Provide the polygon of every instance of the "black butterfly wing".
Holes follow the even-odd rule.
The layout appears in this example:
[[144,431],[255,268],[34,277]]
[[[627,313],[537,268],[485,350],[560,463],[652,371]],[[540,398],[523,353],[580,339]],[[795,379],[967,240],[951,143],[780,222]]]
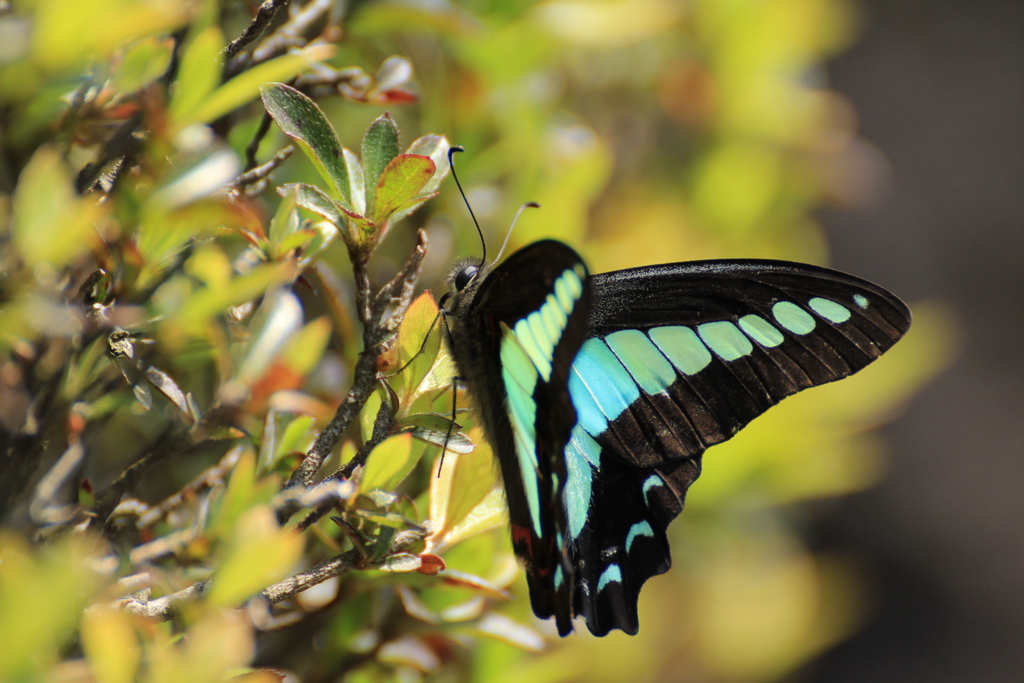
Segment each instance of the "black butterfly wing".
[[597,636],[617,628],[634,635],[638,629],[636,605],[640,589],[645,580],[668,569],[671,560],[665,529],[682,509],[686,490],[700,473],[700,456],[706,448],[729,438],[756,416],[798,390],[841,379],[863,368],[893,345],[910,328],[909,309],[889,292],[858,278],[819,267],[780,261],[700,261],[641,268],[592,276],[593,300],[588,325],[588,338],[574,360],[568,386],[579,418],[565,452],[568,479],[564,493],[570,560],[574,568],[573,614],[586,616],[588,628]]
[[560,502],[567,475],[563,453],[577,417],[567,390],[571,363],[585,339],[590,299],[589,276],[581,259],[572,249],[556,241],[541,241],[521,249],[460,294],[450,314],[452,353],[500,464],[509,511],[513,545],[526,570],[534,612],[541,618],[555,617],[561,634],[571,632],[572,567],[565,551],[565,511]]

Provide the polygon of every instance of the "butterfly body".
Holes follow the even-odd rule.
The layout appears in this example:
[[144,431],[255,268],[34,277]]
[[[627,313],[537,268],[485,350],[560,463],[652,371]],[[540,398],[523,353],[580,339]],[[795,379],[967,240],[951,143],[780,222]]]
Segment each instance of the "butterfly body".
[[572,617],[583,616],[595,636],[617,628],[634,635],[638,629],[636,604],[643,582],[671,566],[666,527],[682,509],[686,491],[700,473],[702,451],[729,438],[756,416],[795,391],[840,379],[864,367],[895,343],[911,324],[909,310],[888,291],[854,277],[814,266],[774,261],[713,261],[667,264],[591,276],[575,250],[550,239],[527,246],[490,271],[465,263],[453,271],[447,312],[453,356],[500,463],[508,503],[514,548],[525,567],[535,614],[554,619],[562,636],[572,630]]

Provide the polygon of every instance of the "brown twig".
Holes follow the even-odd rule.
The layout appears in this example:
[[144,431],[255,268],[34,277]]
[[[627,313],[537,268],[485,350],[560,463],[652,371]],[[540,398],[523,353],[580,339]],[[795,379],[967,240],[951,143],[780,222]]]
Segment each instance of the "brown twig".
[[[360,551],[353,549],[321,563],[312,568],[270,586],[257,596],[269,604],[276,604],[288,599],[309,588],[336,576],[358,569],[367,568],[384,563],[368,564],[365,557]],[[127,612],[150,619],[166,621],[174,617],[180,605],[208,596],[213,585],[214,577],[210,577],[177,592],[150,601],[148,589],[118,601],[118,605]],[[391,544],[389,555],[400,552],[423,539],[426,532],[422,530],[409,530],[397,534]]]
[[288,145],[275,154],[269,161],[257,166],[252,166],[246,171],[242,173],[233,181],[228,186],[228,191],[240,192],[246,187],[255,183],[266,180],[273,171],[280,166],[294,153],[295,149],[293,145]]
[[[365,442],[356,454],[341,468],[328,477],[324,482],[341,480],[347,478],[355,468],[365,463],[368,456],[371,451],[393,433],[393,414],[389,403],[382,403],[376,417],[371,438]],[[318,505],[297,525],[296,530],[300,532],[315,523],[334,508],[337,503],[337,500],[331,500]]]
[[289,0],[265,0],[260,6],[250,23],[237,38],[229,43],[224,52],[229,59],[233,57],[259,37],[274,18],[279,10],[289,2]]
[[[350,423],[357,415],[376,385],[377,360],[382,350],[384,341],[389,338],[410,305],[428,244],[426,232],[421,229],[417,235],[417,243],[412,254],[400,272],[371,299],[366,254],[353,254],[353,267],[358,285],[356,297],[358,314],[363,325],[363,349],[357,360],[351,389],[331,420],[318,437],[300,466],[291,476],[285,488],[298,485],[308,486]],[[282,524],[295,511],[279,511],[278,519]],[[390,306],[391,314],[384,317]]]

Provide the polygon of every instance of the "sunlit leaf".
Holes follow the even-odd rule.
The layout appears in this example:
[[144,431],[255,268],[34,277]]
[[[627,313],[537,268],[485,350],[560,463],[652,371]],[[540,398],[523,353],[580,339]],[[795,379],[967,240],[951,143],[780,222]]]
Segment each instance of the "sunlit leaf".
[[335,191],[343,206],[352,208],[352,193],[349,180],[350,174],[346,158],[333,128],[319,107],[310,99],[292,87],[279,83],[267,83],[261,87],[263,101],[268,112],[284,133],[296,141],[321,175]]
[[98,606],[87,610],[83,618],[81,628],[82,645],[91,670],[100,683],[130,683],[135,679],[135,675],[142,658],[142,651],[130,615],[114,607]]
[[172,318],[174,325],[163,325],[163,331],[168,334],[168,341],[187,335],[199,334],[207,323],[215,316],[225,314],[229,308],[249,301],[261,295],[272,285],[289,280],[293,275],[294,270],[292,265],[288,263],[260,265],[247,273],[234,278],[223,288],[207,288],[193,294]]
[[[150,37],[136,42],[125,49],[114,72],[110,88],[117,93],[131,93],[151,83],[164,74],[171,63],[175,43],[169,38]],[[183,71],[180,77],[184,77]]]
[[267,234],[272,249],[275,256],[279,257],[289,252],[281,248],[282,242],[299,228],[301,222],[296,207],[296,195],[299,191],[299,186],[290,185],[280,189],[282,199],[271,221]]
[[[254,628],[248,616],[237,610],[211,608],[202,611],[197,621],[191,624],[184,637],[177,643],[169,642],[169,638],[157,636],[157,646],[149,650],[150,661],[147,668],[146,683],[178,683],[182,681],[197,683],[215,683],[228,680],[234,680],[240,669],[250,663],[254,653]],[[260,679],[258,683],[270,683],[270,679]]]
[[270,82],[288,79],[298,73],[310,64],[328,59],[334,54],[335,49],[333,45],[315,44],[302,49],[267,61],[243,72],[215,90],[192,110],[185,111],[175,122],[179,128],[196,123],[208,123],[249,102],[259,96],[261,85]]
[[417,571],[422,565],[422,560],[416,555],[408,553],[400,553],[390,556],[382,563],[376,567],[382,571],[395,572],[406,572]]
[[250,387],[262,376],[284,346],[297,334],[303,323],[303,313],[301,304],[295,294],[286,290],[279,290],[264,300],[263,306],[268,310],[263,325],[248,348],[235,379],[244,387]]
[[91,0],[87,3],[70,0],[41,0],[37,5],[33,35],[33,56],[44,68],[53,70],[83,67],[90,60],[101,59],[127,41],[162,32],[170,32],[186,21],[193,10],[189,4],[171,0]]
[[423,450],[418,444],[414,444],[410,434],[400,434],[387,439],[372,450],[366,464],[360,486],[360,492],[367,492],[376,489],[390,491],[396,488],[418,462]]
[[180,73],[169,109],[169,114],[173,120],[182,120],[186,113],[196,110],[215,88],[219,82],[223,65],[221,52],[224,44],[224,37],[218,27],[210,26],[187,41],[181,53]]
[[213,587],[208,598],[211,604],[226,606],[236,606],[246,599],[269,585],[286,577],[300,557],[304,543],[302,537],[290,530],[279,528],[273,512],[268,506],[258,506],[249,509],[240,516],[229,537],[217,568]]
[[451,171],[448,160],[448,152],[452,145],[445,135],[428,135],[419,138],[412,143],[407,151],[408,154],[429,156],[435,164],[435,173],[420,191],[421,195],[431,194],[438,190],[441,183]]
[[[366,183],[375,188],[382,173],[387,166],[399,153],[399,133],[398,128],[389,114],[387,112],[373,122],[367,130],[362,141],[362,166]],[[376,203],[376,193],[371,193],[367,198],[367,208],[365,212],[373,216]]]
[[44,680],[47,665],[56,660],[88,601],[92,600],[99,585],[99,577],[91,568],[97,548],[95,539],[73,536],[61,538],[52,543],[36,548],[20,537],[4,531],[0,533],[0,640],[0,680]]
[[393,158],[384,169],[376,185],[374,223],[381,224],[395,211],[418,196],[436,172],[436,167],[431,157],[412,154],[404,154]]
[[102,206],[92,197],[79,197],[75,191],[70,173],[58,152],[51,146],[41,146],[21,172],[13,200],[14,215],[13,230],[14,243],[27,265],[36,266],[44,263],[58,268],[70,262],[88,250],[95,233],[95,225],[103,213]]
[[482,617],[478,625],[479,632],[526,650],[534,652],[541,652],[545,647],[545,640],[537,630],[527,625],[513,620],[497,612],[490,612]]
[[473,441],[459,430],[458,424],[453,427],[450,419],[442,415],[423,413],[418,413],[402,418],[398,424],[400,429],[410,429],[413,437],[444,448],[449,452],[463,454],[470,453],[475,447]]
[[188,416],[189,410],[185,395],[174,380],[164,372],[154,367],[148,367],[144,372],[146,379],[177,407]]

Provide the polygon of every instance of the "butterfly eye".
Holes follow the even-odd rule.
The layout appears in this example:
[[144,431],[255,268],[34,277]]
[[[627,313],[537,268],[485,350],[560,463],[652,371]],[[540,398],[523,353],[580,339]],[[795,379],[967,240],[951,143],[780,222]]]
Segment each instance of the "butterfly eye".
[[479,271],[478,267],[474,265],[468,265],[459,270],[454,279],[454,284],[457,291],[462,291],[475,278]]

